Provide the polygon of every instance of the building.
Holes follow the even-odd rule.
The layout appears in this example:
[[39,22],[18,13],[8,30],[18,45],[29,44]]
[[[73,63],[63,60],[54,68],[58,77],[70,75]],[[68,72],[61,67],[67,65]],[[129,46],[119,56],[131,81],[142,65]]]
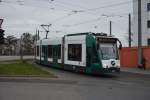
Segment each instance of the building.
[[[142,25],[142,29],[141,27],[142,31],[142,46],[150,46],[150,0],[141,0],[141,11],[142,21],[141,19]],[[132,46],[138,46],[138,0],[133,0],[133,25],[132,23],[133,27],[132,28],[133,34],[132,41],[133,39],[132,43]]]

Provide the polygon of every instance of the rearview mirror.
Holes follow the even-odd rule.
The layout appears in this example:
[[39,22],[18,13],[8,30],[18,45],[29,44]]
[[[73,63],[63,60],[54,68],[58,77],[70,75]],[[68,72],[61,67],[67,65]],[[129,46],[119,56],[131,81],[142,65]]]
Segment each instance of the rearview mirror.
[[122,49],[122,45],[120,43],[119,48],[120,51]]
[[96,44],[97,50],[99,49],[99,44]]

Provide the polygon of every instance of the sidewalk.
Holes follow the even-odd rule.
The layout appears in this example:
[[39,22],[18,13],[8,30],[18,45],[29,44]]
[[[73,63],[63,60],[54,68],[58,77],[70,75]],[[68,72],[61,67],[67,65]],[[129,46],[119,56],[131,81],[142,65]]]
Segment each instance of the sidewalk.
[[150,75],[150,70],[145,70],[137,68],[130,68],[122,67],[121,70],[122,72],[126,72],[133,73],[146,75]]
[[[20,56],[0,56],[0,61],[7,61],[16,60],[20,60]],[[25,56],[24,54],[23,59],[34,59],[34,56]]]

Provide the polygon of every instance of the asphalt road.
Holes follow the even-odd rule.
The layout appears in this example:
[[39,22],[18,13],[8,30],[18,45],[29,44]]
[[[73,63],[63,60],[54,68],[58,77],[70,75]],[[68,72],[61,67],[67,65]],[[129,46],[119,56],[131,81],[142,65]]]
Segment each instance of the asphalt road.
[[119,75],[106,75],[96,76],[84,75],[56,69],[47,68],[45,68],[49,70],[57,76],[58,76],[58,79],[51,79],[25,78],[18,79],[8,78],[0,78],[0,100],[150,100],[150,76],[146,75],[148,76],[137,74],[127,73],[123,72]]

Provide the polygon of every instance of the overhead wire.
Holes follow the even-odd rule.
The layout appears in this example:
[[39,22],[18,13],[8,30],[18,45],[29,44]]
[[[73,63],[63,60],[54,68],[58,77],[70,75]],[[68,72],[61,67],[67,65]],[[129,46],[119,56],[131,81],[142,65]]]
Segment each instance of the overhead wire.
[[[78,12],[74,12],[73,13],[74,9],[71,9],[69,13],[66,15],[58,18],[50,22],[52,23],[53,23],[53,24],[57,22],[65,19],[77,13]],[[54,0],[48,0],[50,4],[54,4],[55,5],[53,1]],[[64,7],[64,6],[63,5],[63,7]]]
[[[78,10],[80,11],[73,9],[71,9],[69,10],[75,13],[84,12],[84,10]],[[115,6],[117,6],[119,4],[120,4],[120,5],[125,3],[129,3],[129,1],[127,2],[118,3],[114,4],[111,5]],[[104,8],[110,6],[110,5],[109,5],[102,7],[97,7],[100,8]],[[20,2],[23,3],[23,0],[19,0],[16,2]],[[55,1],[53,0],[51,0],[50,1],[50,3],[51,3],[55,4],[53,3]],[[24,4],[23,4],[21,5],[28,6]],[[95,8],[90,8],[93,9],[97,9]],[[52,3],[51,1],[52,1],[53,1]],[[65,7],[64,5],[63,7]],[[4,2],[4,1],[3,0],[3,2]],[[59,0],[59,2],[60,2],[60,1]],[[62,1],[61,2],[62,4]],[[8,2],[7,1],[7,3],[8,3]],[[9,3],[10,3],[10,2],[9,1]],[[34,7],[34,6],[33,5],[33,7]],[[80,5],[80,7],[81,7],[81,6]],[[66,8],[67,8],[67,7],[66,6]],[[53,10],[54,10],[54,9],[53,8]],[[66,9],[66,11],[67,11],[67,10]],[[119,15],[118,14],[118,16],[119,16]],[[49,0],[48,0],[48,1],[49,1]],[[111,6],[111,7],[112,7],[112,6]]]
[[100,20],[100,16],[99,18],[96,18],[94,19],[81,22],[70,25],[62,25],[65,27],[71,27],[80,25],[89,23],[94,22]]
[[[87,11],[85,12],[90,11],[93,10],[91,11],[98,9],[102,8],[100,9],[105,8],[110,8],[111,7],[123,5],[131,3],[131,1],[125,1],[127,2],[123,2],[109,5],[105,6],[103,6],[95,8],[83,10],[80,11],[83,12]],[[96,19],[85,21],[74,24],[70,25],[63,25],[63,27],[69,27],[76,26],[89,23],[99,20],[99,18],[96,18]],[[110,15],[106,14],[105,14],[100,15],[104,17],[104,15],[107,19],[108,18],[112,17],[110,18],[115,17],[120,17],[121,18],[128,15],[130,13],[126,13],[122,14],[108,14]],[[61,2],[61,3],[66,4],[68,3]],[[99,25],[94,26],[96,27]],[[59,0],[59,2],[60,2],[60,1]],[[71,5],[72,5],[72,4],[71,3]],[[74,6],[74,5],[73,4],[73,6]],[[80,5],[80,7],[81,7],[81,6]],[[82,6],[82,8],[83,8],[83,7]]]
[[[94,8],[86,9],[83,11],[92,11],[106,8],[110,8],[118,6],[127,5],[125,4],[130,4],[132,2],[130,1],[126,1],[124,2],[116,3],[107,5]],[[134,0],[134,2],[135,2],[135,1]]]
[[70,13],[68,14],[63,16],[56,19],[52,21],[49,21],[53,24],[57,22],[65,19],[75,14],[76,13]]
[[[88,10],[94,10],[100,8],[104,8],[109,7],[118,6],[130,3],[129,1],[125,1],[127,2],[123,2],[109,5],[96,8],[89,9],[85,9]],[[114,17],[118,16],[119,17],[123,17],[123,15],[116,15],[114,14],[110,15],[105,14],[101,15],[104,16],[108,18],[109,17]],[[60,1],[56,1],[58,2],[69,5],[78,6],[73,4]],[[81,10],[79,11],[84,12],[85,12],[85,10]],[[84,22],[83,22],[79,23],[80,26],[80,24],[84,24]],[[79,6],[82,8],[85,8],[81,6]],[[52,0],[53,2],[55,1],[53,0]],[[77,24],[75,24],[75,25],[79,25]],[[68,25],[66,25],[66,26],[70,26]],[[77,10],[76,12],[78,12]],[[124,16],[126,16],[125,14]],[[88,22],[87,20],[86,22]],[[89,22],[91,22],[90,20]],[[65,25],[64,25],[64,26],[65,26]]]
[[[80,10],[80,12],[95,11],[99,9],[101,9],[113,7],[119,6],[131,3],[130,1],[125,1],[127,2],[124,2],[112,4],[107,5],[94,8],[86,9],[83,10],[83,9]],[[55,23],[69,17],[72,15],[76,14],[75,13],[79,13],[79,10],[72,9],[68,8],[69,9],[65,11],[68,11],[75,12],[71,14],[70,13],[66,15],[56,19],[53,21],[51,22]],[[117,14],[119,15],[115,14],[117,15],[113,14],[112,15],[106,14],[102,14],[102,16],[105,16],[107,18],[119,16],[118,17],[120,16],[121,17],[124,15]],[[89,23],[96,20],[92,19],[94,20],[90,21],[92,20],[88,21],[82,22],[74,24],[72,25],[75,26],[83,24]],[[56,6],[60,6],[60,3],[59,5],[57,4],[52,3]],[[21,4],[23,1],[22,0],[18,0],[18,1],[22,1]],[[25,4],[22,5],[27,6]],[[72,5],[71,2],[70,4]],[[66,6],[61,6],[64,7]],[[66,4],[65,2],[64,4]],[[85,7],[81,7],[83,8]],[[126,16],[125,14],[124,16]],[[70,26],[72,26],[71,24]]]
[[94,19],[90,20],[77,23],[70,25],[62,25],[65,27],[69,27],[76,26],[88,23],[94,22],[99,20],[103,17],[106,18],[117,17],[121,17],[122,18],[124,16],[128,16],[126,15],[130,13],[124,13],[120,14],[111,16],[113,15],[107,15],[103,14],[100,16]]
[[[0,3],[3,4],[1,3],[9,4],[18,5],[26,7],[40,8],[44,9],[55,10],[54,6],[53,8],[48,6],[46,7],[44,7],[32,5],[25,4],[25,1],[23,0],[20,1],[20,0],[12,2],[8,1],[1,1]],[[69,10],[65,10],[61,9],[62,10],[56,10],[59,11],[65,11],[65,12]]]
[[[93,22],[95,19],[94,20],[86,21],[75,24],[71,25],[62,25],[65,26],[70,26],[68,27],[72,26],[75,26],[88,23]],[[69,4],[70,6],[70,4],[74,6],[77,6],[75,5],[70,3],[66,3],[61,1],[58,2],[65,4]],[[112,17],[112,14],[111,16],[109,15],[110,16],[106,15],[103,14],[103,16],[107,17],[105,16],[110,17]],[[50,2],[54,4],[54,0],[50,0]],[[74,10],[75,13],[78,13],[79,11],[77,9],[76,11]],[[64,17],[60,18],[60,20],[66,17],[65,15]],[[84,10],[80,10],[81,13],[82,12],[84,12]],[[122,17],[123,16],[117,15],[118,16]],[[83,6],[82,8],[84,8]],[[72,8],[71,10],[73,10]],[[55,1],[55,3],[56,3],[56,2]],[[81,7],[81,6],[80,5],[80,7]],[[66,8],[66,7],[65,6],[65,8]],[[114,16],[114,15],[113,14],[113,16]],[[98,17],[98,19],[99,19],[99,18]],[[96,18],[96,20],[97,20],[97,19]]]
[[[61,3],[66,5],[69,6],[70,5],[80,7],[82,12],[90,11],[94,11],[99,9],[110,8],[124,5],[131,3],[132,3],[132,1],[130,1],[132,0],[128,1],[117,3],[107,5],[94,8],[86,8],[82,6],[75,4],[65,2],[54,0],[52,1],[56,3]],[[137,2],[138,1],[133,1],[133,2]]]
[[[71,4],[73,3],[68,3],[60,1],[57,1],[55,0],[55,3],[53,0],[53,3],[57,4],[56,3],[60,5],[61,4],[62,5],[63,4],[65,8],[70,9],[68,10],[72,10],[72,12],[80,13],[84,13],[91,14],[92,15],[97,13],[89,12],[85,12],[84,9],[88,9],[79,5]],[[78,7],[81,9],[73,9],[69,7],[65,7],[67,6],[71,6]]]

